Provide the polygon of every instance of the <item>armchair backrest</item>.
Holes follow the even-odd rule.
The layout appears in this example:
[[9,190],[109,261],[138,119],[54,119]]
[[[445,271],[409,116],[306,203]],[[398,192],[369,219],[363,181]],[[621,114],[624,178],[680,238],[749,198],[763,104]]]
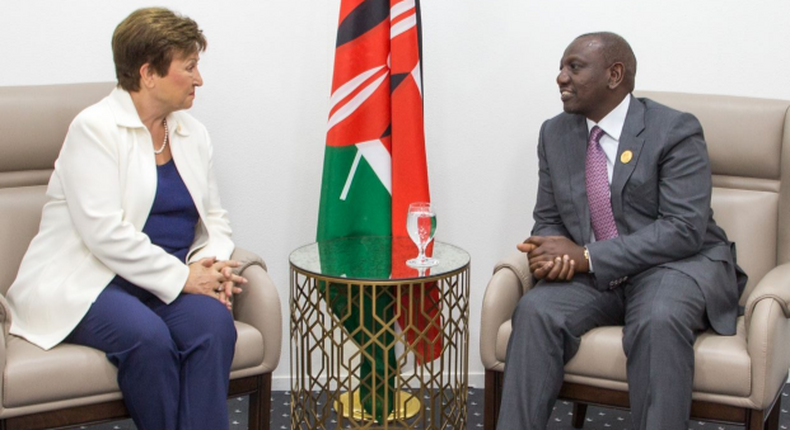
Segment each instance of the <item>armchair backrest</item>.
[[712,206],[716,222],[724,228],[730,239],[736,243],[739,263],[749,276],[749,282],[741,298],[742,306],[757,282],[771,269],[790,260],[790,101],[726,96],[719,96],[679,93],[647,92],[643,91],[634,95],[649,98],[678,110],[694,114],[703,126],[713,173],[713,187]]
[[16,276],[20,262],[39,226],[42,207],[45,201],[46,186],[71,121],[81,110],[108,95],[115,83],[90,83],[37,86],[0,87],[0,293],[4,294]]

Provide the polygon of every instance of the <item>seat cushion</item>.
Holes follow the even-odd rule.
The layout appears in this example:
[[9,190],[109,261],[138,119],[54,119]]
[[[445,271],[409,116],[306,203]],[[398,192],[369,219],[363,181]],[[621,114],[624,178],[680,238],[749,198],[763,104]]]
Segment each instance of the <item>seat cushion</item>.
[[[721,336],[712,331],[707,331],[698,337],[695,344],[695,362],[694,391],[708,393],[739,396],[748,396],[751,392],[751,362],[748,352],[743,317],[738,320],[737,333],[733,336]],[[584,335],[578,352],[565,367],[566,374],[608,380],[626,382],[626,358],[622,346],[622,327],[617,326],[595,328]],[[500,327],[497,338],[496,355],[498,360],[505,362],[507,343],[512,330],[511,323],[508,321]]]
[[[92,348],[70,344],[60,344],[47,352],[17,336],[8,336],[3,398],[5,408],[10,408],[118,392],[116,368],[108,361],[102,352]],[[232,370],[245,369],[261,365],[264,357],[263,339],[261,333],[252,326],[236,321],[236,327],[238,336]]]

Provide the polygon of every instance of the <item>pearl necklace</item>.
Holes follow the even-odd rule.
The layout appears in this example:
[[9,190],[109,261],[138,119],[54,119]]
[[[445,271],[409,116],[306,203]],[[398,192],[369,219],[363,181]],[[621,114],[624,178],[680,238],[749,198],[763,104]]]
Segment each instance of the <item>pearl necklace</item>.
[[169,131],[167,122],[165,117],[162,123],[163,123],[165,134],[164,140],[162,145],[160,149],[156,150],[155,148],[154,153],[157,155],[161,154],[165,149],[169,141]]

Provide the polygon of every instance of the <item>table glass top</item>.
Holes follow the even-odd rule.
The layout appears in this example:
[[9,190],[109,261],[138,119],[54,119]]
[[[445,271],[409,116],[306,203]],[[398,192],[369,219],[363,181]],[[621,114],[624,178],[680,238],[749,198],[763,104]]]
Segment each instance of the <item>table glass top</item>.
[[339,238],[312,243],[298,248],[292,252],[289,258],[290,264],[300,270],[321,276],[365,280],[399,280],[433,278],[466,267],[471,260],[469,254],[461,248],[434,240],[432,257],[438,260],[438,264],[423,270],[410,267],[406,264],[406,260],[413,258],[417,255],[417,246],[407,237],[367,236]]

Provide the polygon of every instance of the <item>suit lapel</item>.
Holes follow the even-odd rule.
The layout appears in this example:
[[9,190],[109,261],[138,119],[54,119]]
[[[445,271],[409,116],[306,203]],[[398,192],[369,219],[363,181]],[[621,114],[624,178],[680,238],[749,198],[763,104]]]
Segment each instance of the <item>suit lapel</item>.
[[579,234],[579,240],[585,242],[589,240],[591,236],[591,224],[587,199],[585,176],[585,168],[587,145],[587,138],[588,132],[585,119],[582,115],[577,115],[576,121],[564,138],[563,144],[567,155],[567,163],[565,163],[568,169],[567,176],[569,179],[570,195],[573,196],[573,200],[577,215],[579,219],[579,230],[575,233]]
[[[619,142],[617,156],[615,162],[611,187],[611,198],[612,208],[615,220],[622,219],[623,209],[623,202],[622,195],[624,187],[639,162],[641,150],[645,141],[640,135],[645,127],[644,114],[645,116],[645,109],[643,103],[632,96],[632,97]],[[623,163],[623,155],[626,151],[630,151],[631,157],[630,161]]]

